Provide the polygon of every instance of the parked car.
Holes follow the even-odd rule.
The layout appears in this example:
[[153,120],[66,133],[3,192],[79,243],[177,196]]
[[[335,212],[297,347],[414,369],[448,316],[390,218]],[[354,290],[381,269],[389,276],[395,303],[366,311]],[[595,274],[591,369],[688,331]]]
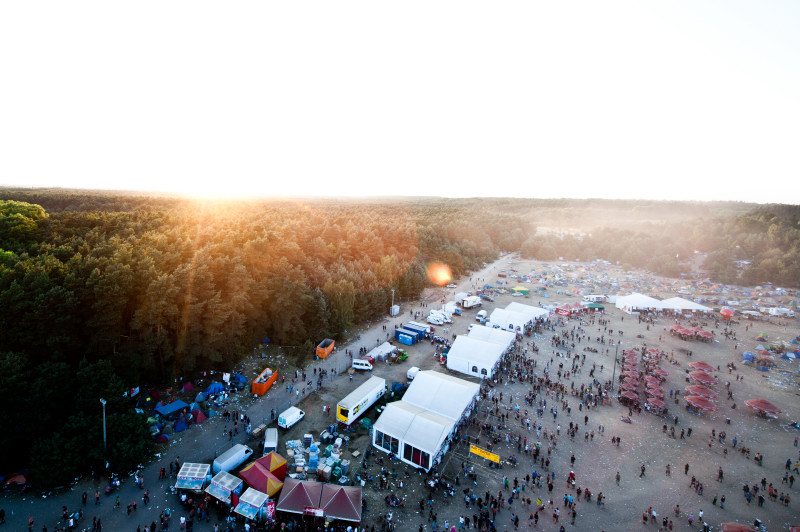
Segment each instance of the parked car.
[[458,286],[455,284],[451,283],[445,286],[448,288],[455,288]]

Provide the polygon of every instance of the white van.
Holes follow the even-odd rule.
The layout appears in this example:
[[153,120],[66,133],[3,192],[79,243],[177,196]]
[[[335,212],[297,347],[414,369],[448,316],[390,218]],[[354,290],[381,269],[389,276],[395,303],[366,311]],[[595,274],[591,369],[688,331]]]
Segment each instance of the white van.
[[438,315],[429,315],[427,318],[427,322],[434,325],[444,325],[444,320],[442,316]]
[[296,407],[292,406],[280,414],[278,418],[278,426],[282,428],[287,429],[291,427],[305,417],[305,412]]
[[420,371],[420,368],[416,367],[411,367],[407,372],[407,378],[409,381],[413,380]]
[[241,444],[235,444],[235,445],[215,459],[212,465],[212,471],[214,475],[222,471],[228,472],[234,469],[243,463],[252,456],[253,452],[251,448]]
[[277,451],[278,445],[278,429],[274,428],[267,428],[265,431],[264,447],[263,454],[267,454],[273,451]]
[[481,321],[481,322],[486,320],[488,316],[488,312],[485,310],[480,310],[476,315],[476,321]]
[[352,369],[370,371],[374,368],[372,364],[366,360],[360,359],[354,359],[352,363]]

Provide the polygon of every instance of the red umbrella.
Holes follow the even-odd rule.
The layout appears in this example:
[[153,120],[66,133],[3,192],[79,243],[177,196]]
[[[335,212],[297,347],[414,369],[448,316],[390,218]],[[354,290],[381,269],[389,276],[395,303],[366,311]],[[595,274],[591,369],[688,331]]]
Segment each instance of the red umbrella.
[[720,314],[722,315],[725,320],[729,320],[735,315],[735,311],[729,307],[725,307],[720,310]]
[[645,379],[649,385],[650,384],[660,385],[661,381],[661,380],[655,377],[649,376],[648,375]]
[[661,399],[663,399],[665,394],[663,390],[659,389],[655,389],[649,388],[646,391],[647,395]]
[[688,404],[698,409],[706,411],[711,412],[717,411],[718,409],[714,403],[707,399],[703,397],[699,396],[689,396],[685,398],[685,399]]
[[620,396],[630,400],[638,400],[638,395],[635,393],[631,391],[625,391],[620,394]]
[[753,399],[745,401],[745,404],[749,407],[755,410],[769,415],[776,416],[782,412],[774,405],[768,401],[764,399]]
[[655,375],[666,378],[669,374],[668,372],[660,368],[657,368],[651,372]]
[[711,375],[707,373],[700,371],[694,371],[689,374],[690,380],[706,385],[716,384],[717,380]]
[[634,391],[638,389],[638,384],[625,381],[621,386],[621,389],[628,391]]
[[719,396],[716,392],[705,386],[701,385],[691,385],[685,388],[685,390],[688,395],[694,395],[704,397],[710,399],[715,399]]
[[665,408],[666,404],[661,400],[657,398],[648,398],[647,403],[651,406],[657,408]]
[[705,372],[710,373],[714,371],[713,367],[707,363],[702,361],[695,361],[697,362],[692,362],[687,365],[692,369]]

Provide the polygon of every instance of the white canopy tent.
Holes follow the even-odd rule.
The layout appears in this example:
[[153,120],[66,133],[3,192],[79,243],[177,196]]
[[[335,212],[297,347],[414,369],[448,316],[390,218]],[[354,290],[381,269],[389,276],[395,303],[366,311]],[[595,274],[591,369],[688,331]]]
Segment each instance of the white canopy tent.
[[693,312],[712,312],[712,309],[703,305],[694,302],[681,297],[672,297],[674,298],[667,299],[661,302],[665,309],[681,310],[679,311],[689,310]]
[[373,427],[373,445],[380,450],[394,455],[404,462],[427,471],[437,463],[440,455],[446,452],[449,440],[462,417],[470,412],[480,388],[478,384],[472,383],[433,371],[420,371],[401,401],[389,403],[378,419]]
[[[507,347],[497,343],[461,335],[455,340],[447,355],[447,369],[483,379],[492,377]],[[499,332],[514,335],[514,333],[494,329]]]
[[368,356],[372,357],[378,361],[382,361],[386,360],[386,358],[398,349],[393,345],[388,342],[384,342],[384,343],[369,351]]
[[508,311],[521,313],[530,317],[531,321],[535,321],[537,319],[549,320],[549,311],[543,308],[537,307],[516,302],[511,302],[505,307]]
[[656,310],[660,310],[664,308],[663,302],[649,296],[639,293],[634,293],[627,296],[618,296],[615,303],[616,307],[621,310],[628,313],[644,310],[649,311]]
[[495,309],[491,313],[487,322],[487,326],[492,327],[497,326],[502,329],[512,331],[523,328],[529,323],[533,321],[533,318],[529,315],[524,313],[511,311],[504,309]]
[[503,346],[506,351],[511,348],[516,338],[516,334],[513,332],[486,326],[475,324],[469,332],[467,337],[494,343],[495,343]]
[[480,388],[479,384],[474,383],[441,373],[433,371],[420,371],[414,379],[403,397],[402,401],[441,415],[454,421],[460,420],[464,412],[470,407]]

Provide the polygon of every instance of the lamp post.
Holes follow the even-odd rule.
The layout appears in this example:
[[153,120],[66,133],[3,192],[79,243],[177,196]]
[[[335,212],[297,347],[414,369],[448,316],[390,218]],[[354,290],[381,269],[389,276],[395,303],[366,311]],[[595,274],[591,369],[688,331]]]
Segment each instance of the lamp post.
[[615,377],[615,372],[617,363],[619,344],[620,346],[619,340],[615,347],[615,358],[612,373],[611,390],[614,391]]
[[392,294],[392,300],[390,310],[390,316],[392,316],[392,313],[394,305],[394,299],[395,289],[393,289],[391,290]]
[[107,402],[104,398],[100,398],[100,403],[102,404],[103,416],[103,437],[104,449],[104,453],[105,455],[106,447],[106,425],[105,406]]

